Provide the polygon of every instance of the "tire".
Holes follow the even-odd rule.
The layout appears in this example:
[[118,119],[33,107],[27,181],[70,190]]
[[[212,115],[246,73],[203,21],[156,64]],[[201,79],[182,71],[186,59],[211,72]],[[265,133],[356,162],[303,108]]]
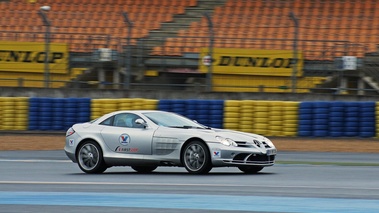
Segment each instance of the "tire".
[[189,173],[194,174],[205,174],[209,172],[212,168],[211,159],[210,154],[206,145],[203,143],[199,141],[192,141],[186,145],[182,153],[182,161],[185,168]]
[[80,146],[77,153],[77,159],[78,165],[83,172],[93,174],[103,173],[107,168],[104,161],[102,151],[100,147],[96,142],[92,141],[87,141],[80,145]]
[[139,173],[150,173],[155,170],[158,166],[132,166],[130,167]]
[[257,166],[239,166],[238,169],[247,174],[255,174],[262,170],[265,167]]

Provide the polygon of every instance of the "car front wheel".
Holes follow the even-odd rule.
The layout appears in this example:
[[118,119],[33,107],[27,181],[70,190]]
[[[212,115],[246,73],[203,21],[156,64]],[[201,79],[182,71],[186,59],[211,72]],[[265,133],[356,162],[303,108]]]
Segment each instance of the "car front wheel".
[[182,158],[184,166],[189,173],[196,174],[205,174],[209,172],[212,168],[211,160],[209,151],[205,144],[199,141],[192,141],[186,145],[183,152],[182,153]]
[[92,141],[87,141],[80,145],[77,155],[77,159],[80,169],[86,173],[100,173],[104,172],[107,168],[103,159],[103,155],[102,151],[100,147],[96,142]]

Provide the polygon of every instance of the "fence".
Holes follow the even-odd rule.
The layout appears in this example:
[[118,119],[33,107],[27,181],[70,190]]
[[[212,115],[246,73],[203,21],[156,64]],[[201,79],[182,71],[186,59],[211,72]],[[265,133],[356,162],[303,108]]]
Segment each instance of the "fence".
[[[51,76],[49,85],[56,88],[73,86],[77,87],[126,89],[141,89],[145,88],[164,89],[194,89],[207,91],[208,86],[207,75],[199,72],[200,61],[199,56],[200,49],[209,47],[210,38],[182,35],[172,38],[162,37],[146,38],[130,38],[131,46],[127,47],[127,38],[122,38],[108,34],[91,34],[57,33],[52,32],[51,37],[51,42],[61,42],[69,44],[70,60],[70,65],[65,78],[57,75]],[[338,58],[345,55],[357,56],[362,59],[369,49],[363,44],[355,44],[347,41],[333,40],[312,40],[300,39],[298,43],[298,49],[302,50],[304,59],[304,74],[295,87],[297,92],[317,92],[328,91],[333,93],[341,90],[339,80],[340,70],[337,64]],[[213,79],[213,83],[216,88],[212,91],[251,92],[290,92],[293,85],[293,76],[289,76],[278,82],[272,80],[270,84],[258,77],[252,82],[246,84],[238,82],[230,85],[217,85],[228,77],[219,76],[219,81]],[[233,38],[235,39],[214,36],[213,40],[214,48],[226,47],[254,49],[291,50],[293,46],[293,39]],[[13,77],[11,74],[7,76],[1,75],[0,82],[2,86],[35,87],[43,87],[44,78]],[[23,33],[9,31],[0,33],[1,40],[45,42],[44,32],[36,33]],[[110,48],[116,53],[114,63],[99,64],[93,54],[100,48]],[[359,89],[376,95],[376,89],[362,88],[343,88],[341,89],[355,95]],[[97,68],[108,70],[103,80],[99,80]],[[326,77],[337,76],[332,84],[325,84]],[[117,74],[111,73],[112,69],[118,69]],[[130,59],[126,53],[126,50],[130,50]],[[73,71],[73,68],[82,68],[78,71]],[[125,82],[129,82],[126,88]],[[220,90],[220,86],[225,88]]]

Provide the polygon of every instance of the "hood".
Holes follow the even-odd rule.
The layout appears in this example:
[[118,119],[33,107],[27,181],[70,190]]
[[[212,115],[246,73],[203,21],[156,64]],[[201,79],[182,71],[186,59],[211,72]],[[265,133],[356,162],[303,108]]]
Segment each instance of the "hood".
[[265,140],[265,137],[261,135],[250,133],[242,132],[233,130],[219,129],[212,129],[216,132],[215,133],[223,137],[233,139],[231,140],[240,141],[246,141],[251,142],[255,139],[260,141]]

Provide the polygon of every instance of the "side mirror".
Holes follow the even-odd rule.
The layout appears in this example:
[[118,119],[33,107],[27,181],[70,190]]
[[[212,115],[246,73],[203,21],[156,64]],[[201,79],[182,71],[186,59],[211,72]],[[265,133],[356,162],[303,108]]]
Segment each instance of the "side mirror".
[[143,127],[144,128],[148,127],[147,126],[147,123],[142,119],[136,119],[135,122],[136,124]]

